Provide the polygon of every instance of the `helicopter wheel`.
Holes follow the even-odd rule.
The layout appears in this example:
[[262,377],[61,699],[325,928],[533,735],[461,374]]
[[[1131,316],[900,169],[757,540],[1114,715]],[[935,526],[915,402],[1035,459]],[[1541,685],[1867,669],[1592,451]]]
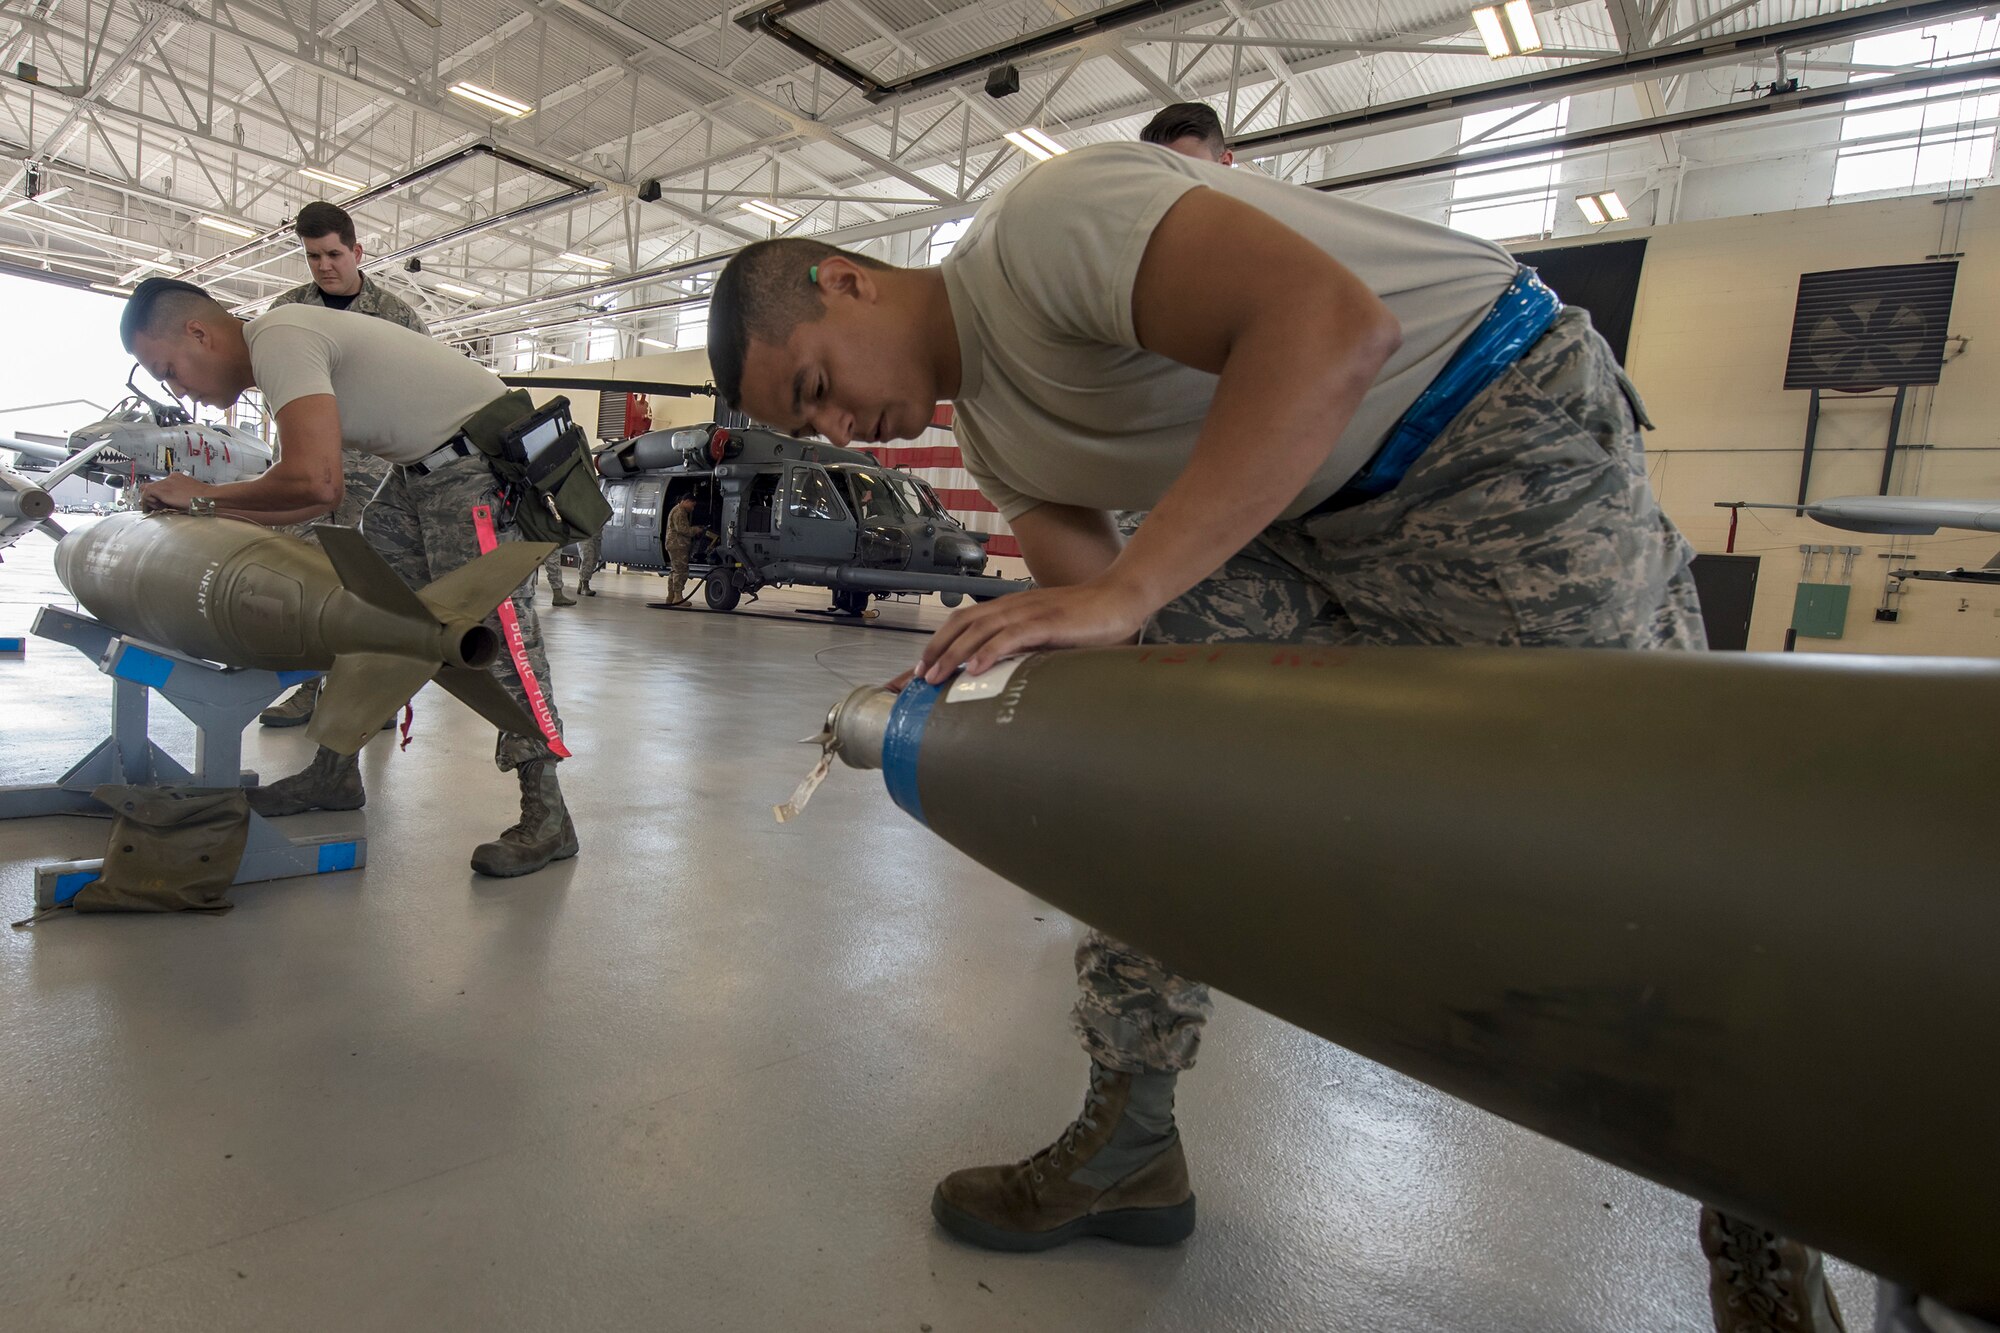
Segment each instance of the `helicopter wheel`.
[[941,603],[947,608],[956,608],[964,601],[965,593],[955,592],[944,592],[939,594]]
[[869,599],[869,592],[856,590],[835,589],[832,595],[834,609],[842,613],[858,617],[866,612]]
[[738,605],[742,589],[728,570],[719,569],[710,573],[705,580],[705,603],[712,611],[725,612],[732,610]]

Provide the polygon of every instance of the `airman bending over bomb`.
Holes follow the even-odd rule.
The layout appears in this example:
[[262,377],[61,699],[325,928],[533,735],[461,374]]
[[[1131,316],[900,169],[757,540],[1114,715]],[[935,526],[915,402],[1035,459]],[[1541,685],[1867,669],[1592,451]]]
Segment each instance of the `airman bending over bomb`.
[[[275,297],[273,308],[287,304],[315,305],[385,319],[427,337],[430,331],[417,313],[405,302],[367,277],[359,268],[364,254],[351,216],[337,205],[318,200],[300,208],[293,229],[302,246],[313,280]],[[387,465],[367,452],[343,447],[343,496],[328,521],[344,527],[361,527],[364,507],[387,474]],[[312,716],[321,683],[317,677],[299,686],[288,698],[259,715],[260,724],[272,727],[303,726]],[[299,525],[295,534],[311,538],[310,525]]]
[[[281,306],[246,324],[192,284],[155,277],[138,285],[120,321],[123,343],[148,372],[175,392],[221,408],[256,386],[275,414],[283,453],[268,471],[250,481],[211,487],[178,473],[141,488],[146,507],[224,514],[275,527],[308,521],[336,509],[344,490],[343,443],[393,465],[365,509],[364,536],[412,587],[423,587],[481,554],[480,506],[496,519],[505,512],[486,455],[501,433],[533,415],[531,400],[452,348],[383,320],[356,319],[307,305]],[[519,778],[522,806],[518,822],[473,852],[472,868],[492,877],[524,874],[577,853],[579,845],[555,775],[561,731],[536,615],[525,583],[511,597],[522,640],[519,666],[513,654],[502,654],[491,669],[496,679],[543,727],[543,735],[499,734],[495,760]],[[360,807],[365,799],[357,758],[322,748],[304,772],[249,792],[251,807],[266,816]],[[514,531],[497,530],[494,541],[517,540]]]
[[[1027,169],[987,202],[939,269],[903,269],[801,237],[757,243],[732,258],[714,288],[707,346],[721,399],[784,431],[816,431],[837,445],[915,438],[950,399],[965,468],[1012,526],[1038,588],[956,611],[924,648],[920,669],[931,683],[1040,647],[1244,640],[1321,644],[1554,646],[1692,650],[1705,646],[1687,543],[1660,511],[1644,471],[1641,400],[1583,310],[1567,307],[1495,243],[1137,142],[1088,146]],[[1095,931],[1080,945],[1074,1027],[1092,1062],[1083,1112],[1052,1144],[1022,1161],[953,1172],[934,1191],[933,1215],[956,1236],[990,1248],[1038,1251],[1087,1234],[1140,1243],[1169,1243],[1192,1232],[1196,1210],[1173,1108],[1177,1074],[1192,1066],[1211,1004],[1206,985]],[[1836,1328],[1815,1253],[1792,1245],[1784,1278],[1754,1260],[1777,1242],[1714,1213],[1702,1236],[1713,1263],[1715,1307],[1734,1330],[1748,1306],[1787,1310],[1788,1330]],[[1120,510],[1147,514],[1127,541],[1112,519]]]

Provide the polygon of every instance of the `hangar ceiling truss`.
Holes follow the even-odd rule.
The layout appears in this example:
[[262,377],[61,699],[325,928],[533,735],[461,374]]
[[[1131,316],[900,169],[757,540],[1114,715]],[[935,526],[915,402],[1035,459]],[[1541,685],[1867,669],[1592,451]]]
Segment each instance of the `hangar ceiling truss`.
[[[1354,164],[1355,145],[1513,100],[1527,106],[1571,88],[1616,92],[1613,121],[1590,126],[1591,144],[1643,138],[1658,172],[1675,170],[1687,134],[1713,131],[1715,104],[1804,114],[1827,98],[1784,98],[1787,77],[1821,92],[1875,72],[1849,59],[1855,36],[1995,10],[1992,3],[1837,4],[1828,0],[1534,0],[1545,46],[1533,56],[1490,60],[1462,0],[820,0],[723,8],[697,0],[0,0],[0,268],[117,287],[154,272],[186,273],[251,309],[304,278],[285,227],[302,203],[321,197],[352,205],[375,273],[418,305],[441,333],[494,355],[531,333],[588,354],[668,341],[728,252],[770,234],[819,234],[844,244],[902,244],[967,215],[1028,161],[1004,135],[1034,125],[1068,145],[1129,137],[1162,101],[1199,98],[1216,104],[1243,158],[1302,183],[1373,185],[1452,165],[1434,142]],[[1018,69],[1019,91],[989,97],[985,73],[1002,62]],[[528,114],[508,115],[480,92],[518,101]]]

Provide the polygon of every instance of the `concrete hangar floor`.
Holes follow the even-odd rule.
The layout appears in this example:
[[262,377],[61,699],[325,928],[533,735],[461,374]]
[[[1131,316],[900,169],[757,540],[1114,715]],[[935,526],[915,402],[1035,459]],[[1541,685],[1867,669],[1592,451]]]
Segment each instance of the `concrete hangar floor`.
[[[239,888],[227,915],[65,917],[0,939],[0,1324],[14,1333],[48,1330],[926,1330],[1367,1330],[1373,1333],[1700,1333],[1710,1327],[1694,1203],[1447,1098],[1225,998],[1179,1102],[1202,1218],[1190,1243],[1159,1252],[1087,1241],[1040,1256],[989,1255],[944,1237],[927,1213],[933,1181],[956,1166],[1023,1156],[1059,1131],[1080,1106],[1086,1062],[1065,1029],[1077,925],[969,862],[894,809],[875,777],[838,769],[801,820],[779,827],[769,813],[810,765],[807,737],[851,681],[882,680],[915,660],[919,637],[791,615],[824,593],[772,594],[756,605],[790,620],[647,608],[665,589],[653,576],[603,574],[600,597],[542,614],[573,759],[562,773],[584,846],[580,858],[517,881],[475,879],[466,856],[510,818],[514,787],[491,767],[491,730],[435,688],[423,692],[409,750],[383,735],[366,748],[368,866],[358,871]],[[74,650],[32,639],[26,661],[0,661],[0,784],[52,780],[99,739],[109,719],[108,684]],[[27,916],[36,864],[101,854],[106,824],[77,817],[0,822],[0,907]],[[46,542],[31,537],[0,570],[0,634],[23,634],[38,604],[63,601]],[[294,771],[311,753],[301,732],[251,730],[245,763],[271,776]],[[1850,1318],[1872,1308],[1871,1279],[1835,1262],[1831,1276]],[[186,761],[192,729],[156,702],[154,736]],[[885,608],[881,624],[935,624],[933,602]],[[301,832],[352,826],[358,814],[290,820]]]

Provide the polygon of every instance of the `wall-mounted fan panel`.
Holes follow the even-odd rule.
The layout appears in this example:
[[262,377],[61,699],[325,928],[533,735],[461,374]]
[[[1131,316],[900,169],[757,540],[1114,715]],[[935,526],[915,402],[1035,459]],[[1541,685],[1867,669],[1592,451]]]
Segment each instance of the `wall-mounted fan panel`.
[[1846,392],[1867,392],[1887,386],[1935,385],[1940,375],[1958,264],[1946,262],[1872,267],[1810,273],[1801,276],[1784,384],[1785,389],[1828,389]]

